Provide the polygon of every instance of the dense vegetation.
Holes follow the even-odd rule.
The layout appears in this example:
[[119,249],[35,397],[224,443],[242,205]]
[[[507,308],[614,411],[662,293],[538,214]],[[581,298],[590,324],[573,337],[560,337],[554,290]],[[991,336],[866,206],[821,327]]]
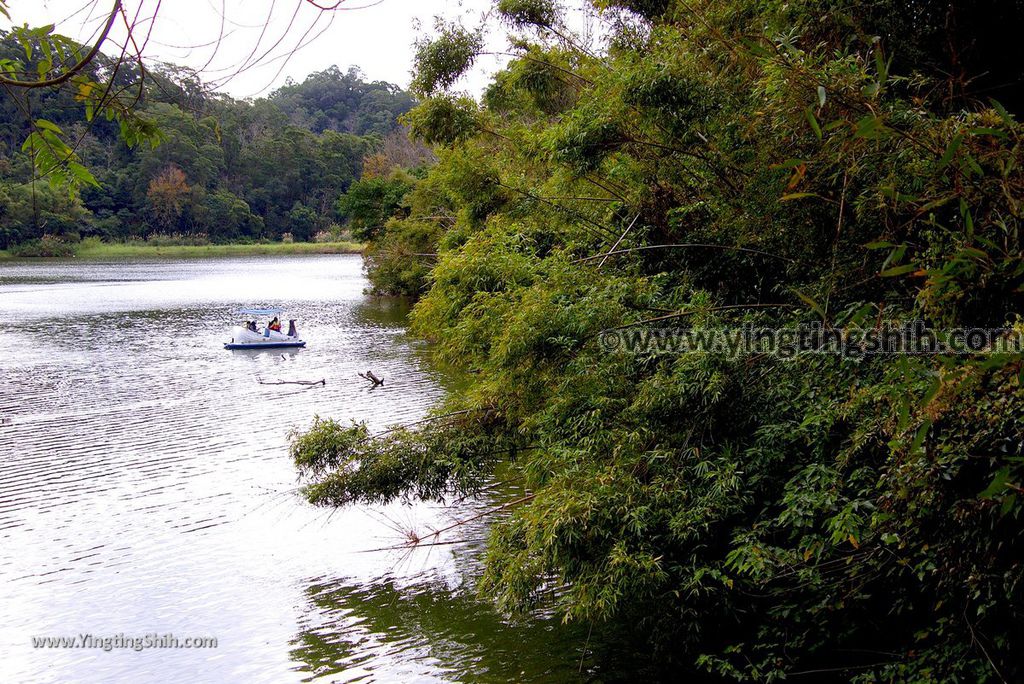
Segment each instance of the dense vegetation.
[[[13,92],[0,99],[0,249],[16,246],[29,253],[62,253],[79,239],[92,236],[114,240],[175,235],[181,244],[291,238],[304,241],[344,220],[336,212],[336,202],[361,175],[364,156],[374,158],[378,174],[389,174],[400,162],[414,167],[425,159],[425,150],[409,142],[396,120],[414,104],[411,95],[388,83],[365,83],[357,69],[342,72],[334,66],[299,83],[288,83],[263,100],[239,101],[207,91],[192,72],[168,65],[150,68],[141,82],[138,70],[99,54],[78,88],[47,88]],[[39,128],[51,126],[70,141],[68,153],[96,178],[70,197],[63,184],[35,178],[40,169],[22,145]],[[136,119],[153,135],[130,148],[119,119],[82,115],[90,103],[80,94],[93,83],[110,80],[110,73]],[[26,57],[26,47],[14,34],[0,32],[0,62],[34,66]],[[46,52],[37,44],[31,58],[38,62]],[[59,147],[61,138],[49,138]]]
[[500,463],[531,492],[493,526],[481,590],[510,611],[552,606],[568,619],[638,626],[658,666],[738,679],[825,678],[865,681],[1021,681],[1024,449],[1024,365],[1020,354],[798,356],[789,360],[765,353],[611,353],[599,343],[608,329],[780,327],[812,322],[843,329],[920,319],[932,327],[1023,327],[1024,259],[1021,240],[1024,187],[1022,43],[1014,33],[1024,22],[1024,3],[923,0],[594,0],[610,36],[605,50],[590,49],[565,27],[559,7],[545,0],[500,0],[498,13],[515,34],[519,57],[495,77],[481,104],[450,90],[483,47],[480,34],[454,25],[420,47],[416,86],[425,100],[406,116],[413,133],[436,147],[440,162],[413,185],[367,257],[376,288],[421,296],[412,316],[415,331],[436,342],[437,354],[470,370],[470,386],[427,423],[371,437],[364,426],[321,420],[292,446],[312,502],[332,506],[416,496],[437,501],[481,490]]

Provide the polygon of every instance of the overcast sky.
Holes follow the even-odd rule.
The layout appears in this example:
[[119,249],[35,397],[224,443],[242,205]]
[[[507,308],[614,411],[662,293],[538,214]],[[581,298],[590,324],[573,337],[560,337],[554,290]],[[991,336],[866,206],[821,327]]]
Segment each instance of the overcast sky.
[[[298,0],[123,0],[130,17],[138,15],[142,23],[135,36],[141,41],[152,28],[144,55],[201,70],[204,81],[238,98],[266,95],[289,77],[299,82],[309,73],[337,65],[343,69],[358,65],[369,80],[385,80],[404,87],[409,85],[415,38],[433,29],[434,17],[462,18],[467,26],[476,26],[493,0],[345,0],[340,11],[324,12]],[[13,20],[33,26],[56,22],[59,32],[85,42],[93,36],[105,19],[113,0],[8,0]],[[473,94],[479,94],[499,65],[497,57],[486,57],[460,86]],[[489,48],[501,52],[506,42],[497,32],[490,39]],[[103,49],[109,54],[120,50],[111,42]],[[121,42],[123,28],[114,34],[114,41]],[[160,5],[155,21],[149,20]],[[317,0],[321,4],[331,4],[332,0]],[[217,44],[223,26],[224,39]]]

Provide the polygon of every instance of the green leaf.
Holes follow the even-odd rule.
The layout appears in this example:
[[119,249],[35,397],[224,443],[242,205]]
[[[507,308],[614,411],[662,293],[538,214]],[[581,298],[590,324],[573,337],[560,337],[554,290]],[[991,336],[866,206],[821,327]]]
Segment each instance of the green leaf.
[[925,420],[918,429],[910,448],[910,453],[915,454],[919,452],[927,435],[928,430],[932,427],[932,420]]
[[36,119],[34,123],[37,128],[51,131],[58,135],[63,135],[62,129],[52,122],[45,119]]
[[973,157],[969,153],[965,153],[964,158],[964,163],[969,171],[978,175],[979,177],[984,176],[984,171]]
[[908,264],[890,268],[883,271],[879,274],[883,277],[893,277],[905,274],[917,270],[917,266],[913,264]]
[[810,197],[821,197],[817,193],[809,192],[799,192],[797,193],[792,193],[786,194],[781,197],[780,201],[790,201],[803,198]]
[[880,86],[885,83],[888,79],[890,61],[885,60],[881,46],[879,44],[874,51],[874,56],[877,74],[878,74],[878,85]]
[[822,140],[822,130],[811,108],[812,107],[806,107],[804,113],[806,118],[812,130],[818,139]]
[[880,139],[888,136],[890,130],[884,124],[882,118],[877,116],[869,115],[862,118],[856,123],[855,128],[854,136],[867,139]]
[[792,159],[792,158],[777,164],[772,164],[769,168],[776,169],[786,169],[795,168],[806,163],[801,159]]
[[1012,116],[1005,108],[1002,104],[993,98],[989,98],[989,101],[992,106],[999,114],[1003,121],[1007,126],[1012,128],[1014,124],[1014,121]]
[[932,401],[938,393],[941,388],[941,375],[936,374],[931,384],[922,399],[921,406],[926,405]]
[[988,127],[977,127],[969,130],[970,134],[975,136],[988,135],[1001,138],[1006,138],[1008,134],[1000,129]]
[[73,177],[78,183],[99,187],[99,183],[92,173],[84,166],[78,162],[74,161],[68,161],[67,166]]
[[987,488],[978,495],[981,499],[990,499],[1001,493],[1006,489],[1006,485],[1009,479],[1010,469],[1007,465],[996,472],[991,482]]
[[805,294],[796,288],[792,288],[793,293],[797,295],[800,299],[810,306],[824,321],[828,318],[824,310],[818,302],[809,296]]
[[770,58],[773,54],[766,48],[754,40],[744,39],[741,42],[753,56],[764,58]]
[[907,249],[907,245],[905,244],[894,245],[894,248],[887,257],[881,266],[881,270],[885,270],[890,264],[898,264],[902,261]]
[[942,169],[946,167],[952,160],[962,143],[964,138],[963,134],[956,134],[951,140],[947,147],[945,152],[939,161],[939,168]]
[[819,108],[824,106],[826,102],[827,96],[824,86],[819,85],[817,88],[817,96]]

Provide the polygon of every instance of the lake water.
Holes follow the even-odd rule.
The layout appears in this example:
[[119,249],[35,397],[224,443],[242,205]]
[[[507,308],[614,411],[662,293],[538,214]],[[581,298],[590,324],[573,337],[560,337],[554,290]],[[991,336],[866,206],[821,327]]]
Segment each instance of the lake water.
[[[0,548],[0,682],[562,681],[578,677],[582,635],[546,618],[512,624],[475,597],[468,583],[476,568],[481,526],[463,527],[464,544],[406,550],[373,551],[402,544],[401,529],[423,530],[471,515],[484,502],[447,509],[422,504],[330,511],[311,507],[301,498],[287,448],[289,430],[307,427],[315,415],[367,422],[372,431],[419,419],[444,392],[444,378],[431,369],[425,348],[404,334],[402,305],[365,296],[360,256],[318,256],[107,263],[73,261],[0,263]],[[309,347],[294,351],[227,351],[222,348],[240,306],[281,305],[296,319]],[[216,637],[216,649],[120,648],[116,640],[153,636]],[[32,637],[108,638],[109,648],[33,648]],[[258,380],[326,380],[326,386],[260,385]],[[356,373],[369,369],[386,381],[375,390]]]

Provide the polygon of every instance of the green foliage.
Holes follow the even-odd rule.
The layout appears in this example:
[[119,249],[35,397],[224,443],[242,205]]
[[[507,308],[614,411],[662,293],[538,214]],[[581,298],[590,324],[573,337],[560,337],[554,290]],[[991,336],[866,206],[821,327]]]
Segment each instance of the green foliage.
[[548,27],[554,25],[559,17],[558,6],[551,0],[499,0],[496,6],[498,13],[515,28],[521,28],[528,26]]
[[579,84],[570,71],[571,62],[564,55],[554,51],[545,51],[532,45],[523,56],[510,64],[506,70],[498,74],[484,96],[485,103],[488,109],[494,112],[502,112],[508,110],[525,110],[531,102],[542,115],[556,115],[566,110],[576,99]]
[[69,196],[65,189],[41,183],[34,191],[30,184],[9,185],[0,182],[0,248],[6,249],[27,241],[33,244],[25,249],[30,252],[38,250],[38,241],[46,235],[58,241],[62,235],[75,239],[88,228],[89,213],[78,198]]
[[482,33],[467,30],[461,26],[438,24],[438,34],[435,38],[422,41],[417,44],[415,57],[416,75],[412,83],[413,91],[421,95],[432,95],[439,91],[448,89],[472,66],[483,45]]
[[318,217],[315,211],[299,202],[297,202],[288,214],[288,231],[295,239],[306,242],[311,240],[316,229]]
[[412,135],[428,144],[451,146],[474,135],[478,129],[477,114],[477,106],[471,98],[442,95],[427,99],[405,115],[402,120],[410,129]]
[[358,241],[372,240],[383,228],[386,222],[399,211],[404,197],[412,187],[412,178],[405,174],[398,172],[387,178],[371,178],[357,181],[350,186],[348,191],[337,200],[336,211],[339,218],[348,220],[353,235]]
[[22,242],[10,250],[10,255],[18,257],[73,257],[76,253],[76,246],[72,243],[47,234],[40,238]]
[[[28,89],[0,99],[0,185],[16,205],[0,213],[0,248],[49,234],[73,233],[116,241],[146,237],[154,233],[205,236],[213,242],[279,239],[285,233],[306,241],[335,221],[334,203],[362,173],[363,159],[381,149],[401,164],[423,163],[423,149],[405,149],[391,140],[404,134],[396,119],[414,104],[410,95],[387,83],[365,83],[357,69],[342,72],[333,67],[281,88],[262,101],[240,102],[208,93],[195,73],[181,67],[154,65],[141,80],[133,62],[121,66],[101,53],[89,66],[58,87]],[[65,64],[71,51],[83,49],[47,28],[0,32],[0,70],[30,79],[41,59]],[[80,197],[80,202],[53,203],[49,187]],[[25,213],[21,189],[37,195],[36,211]],[[166,174],[173,167],[185,176],[168,185]]]
[[499,458],[514,453],[515,441],[496,448],[493,432],[499,421],[487,411],[474,411],[454,416],[439,416],[434,430],[417,432],[401,429],[388,432],[387,448],[382,448],[379,439],[369,434],[365,425],[354,423],[346,427],[332,420],[315,419],[310,430],[292,436],[291,454],[301,473],[322,476],[304,490],[307,498],[316,505],[339,506],[351,503],[386,504],[396,499],[414,497],[441,501],[448,493],[477,491]]
[[[1024,677],[1013,630],[1024,611],[1021,527],[1024,474],[1024,359],[1017,353],[948,356],[826,355],[611,353],[600,344],[602,330],[680,328],[711,332],[751,325],[777,329],[815,321],[840,329],[920,320],[932,328],[980,327],[1024,329],[1024,246],[1021,242],[1024,160],[1018,91],[991,103],[964,90],[973,76],[1012,67],[971,52],[972,73],[952,70],[947,47],[980,44],[1008,9],[967,20],[973,33],[953,32],[938,17],[962,16],[966,4],[871,2],[852,17],[847,3],[730,1],[594,3],[639,13],[620,22],[603,57],[560,46],[518,44],[522,59],[497,76],[481,110],[467,102],[461,123],[451,96],[431,97],[409,115],[413,130],[437,146],[439,161],[409,194],[409,212],[375,237],[370,276],[380,290],[423,293],[413,312],[413,330],[434,343],[438,357],[473,370],[468,388],[447,406],[487,420],[440,420],[319,451],[315,440],[300,454],[313,501],[328,505],[416,496],[435,499],[476,492],[496,463],[530,495],[493,526],[480,590],[507,610],[554,609],[570,621],[616,621],[649,638],[654,659],[674,673],[761,681],[821,672],[854,681],[1016,681]],[[549,88],[523,65],[536,59],[554,64],[567,94],[557,107],[542,107],[533,94]],[[917,62],[889,57],[902,43],[914,47]],[[505,12],[525,18],[533,3],[503,3]]]
[[[64,69],[83,61],[83,47],[67,37],[55,33],[53,24],[41,27],[15,26],[8,32],[0,30],[0,39],[4,44],[0,52],[0,74],[5,80],[4,87],[10,95],[19,88],[33,89],[48,84],[68,83],[75,102],[84,106],[86,120],[91,123],[98,113],[118,125],[121,138],[130,148],[144,141],[155,145],[161,137],[150,121],[136,112],[132,96],[112,92],[114,83],[97,83],[97,71],[78,73]],[[92,174],[82,163],[74,148],[66,140],[65,132],[55,123],[45,118],[32,119],[30,101],[27,96],[23,103],[17,97],[22,112],[29,121],[30,129],[21,147],[33,162],[33,173],[56,187],[64,187],[73,195],[83,186],[98,184]]]
[[372,278],[373,290],[375,294],[398,295],[416,298],[424,294],[428,286],[428,278],[435,258],[431,251],[436,247],[439,231],[437,223],[433,221],[422,221],[402,220],[373,237],[373,241],[364,253],[364,258],[368,272],[373,274]]
[[273,106],[285,115],[292,124],[308,128],[315,134],[333,131],[360,136],[376,135],[384,136],[396,130],[396,119],[414,105],[410,94],[389,83],[367,81],[361,71],[353,66],[343,73],[336,65],[312,74],[300,83],[289,82],[272,93],[268,99]]

